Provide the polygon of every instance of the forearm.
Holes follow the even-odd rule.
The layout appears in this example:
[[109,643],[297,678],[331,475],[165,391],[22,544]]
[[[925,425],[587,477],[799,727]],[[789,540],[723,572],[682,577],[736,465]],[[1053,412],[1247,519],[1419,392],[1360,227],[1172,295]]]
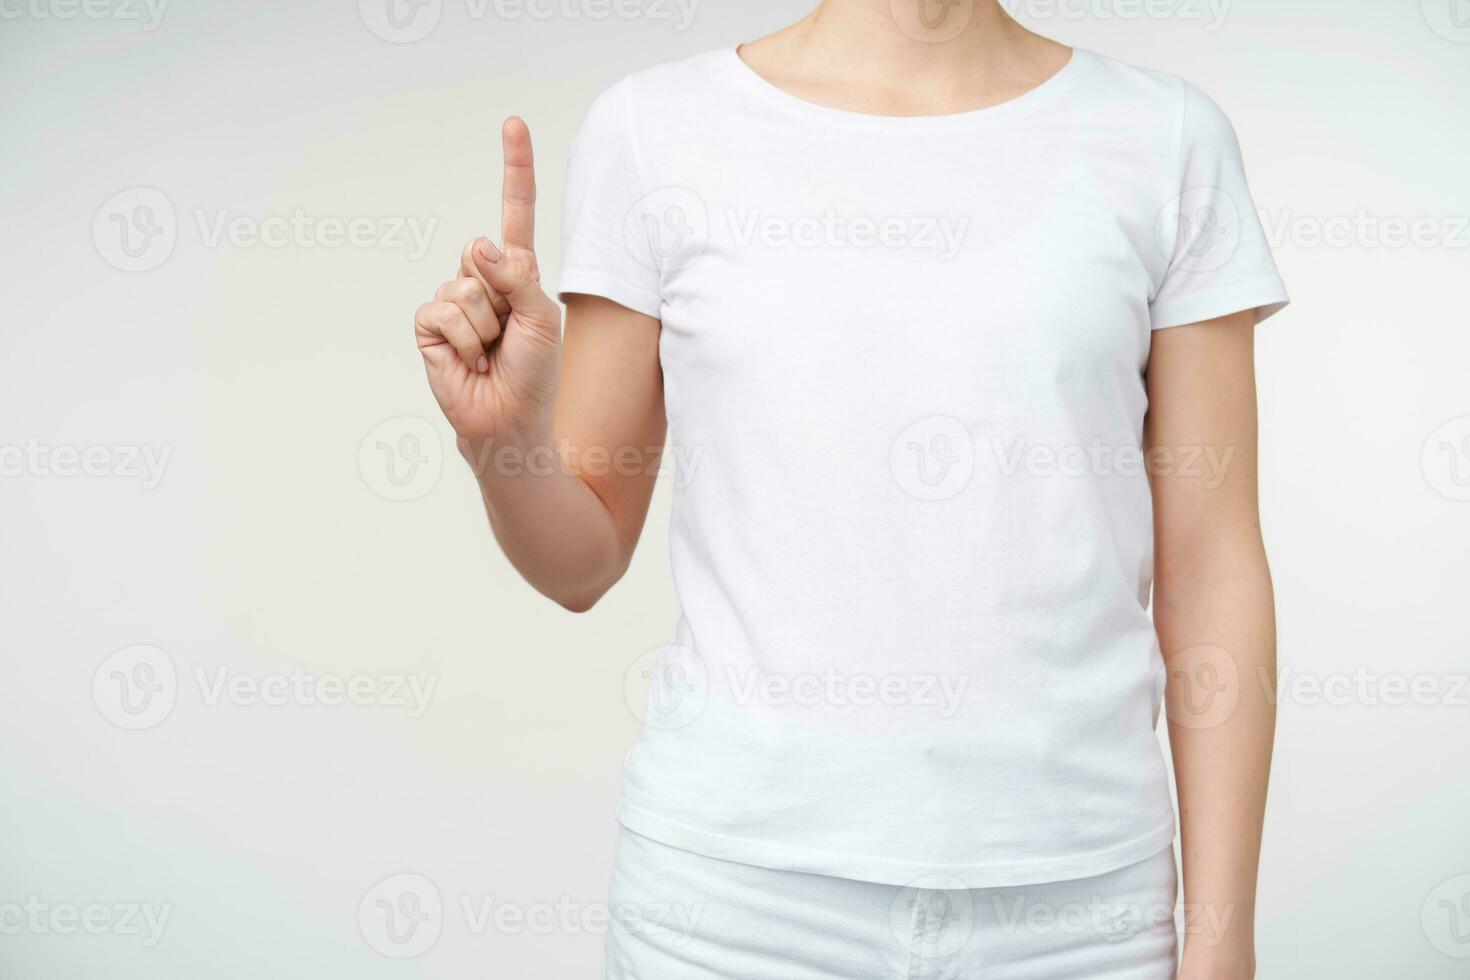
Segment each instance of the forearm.
[[511,118],[502,129],[505,156],[501,246],[481,235],[462,249],[457,273],[414,313],[414,333],[436,401],[455,430],[458,447],[476,475],[492,531],[510,561],[535,589],[576,612],[588,609],[625,571],[646,515],[665,435],[658,320],[599,296],[568,296],[564,328],[562,308],[542,289],[534,242],[536,186],[530,133],[522,120]]
[[1253,529],[1239,531],[1221,530],[1187,549],[1189,557],[1161,567],[1155,587],[1155,619],[1169,671],[1168,718],[1180,807],[1186,925],[1183,975],[1193,980],[1237,980],[1254,976],[1254,925],[1257,875],[1276,710],[1261,679],[1275,673],[1274,605],[1269,570],[1259,536]]
[[593,488],[576,472],[566,454],[567,446],[558,440],[549,417],[521,431],[482,443],[461,442],[460,449],[475,474],[494,537],[513,566],[538,591],[573,611],[586,611],[615,583],[627,566],[628,550],[618,532],[615,518]]

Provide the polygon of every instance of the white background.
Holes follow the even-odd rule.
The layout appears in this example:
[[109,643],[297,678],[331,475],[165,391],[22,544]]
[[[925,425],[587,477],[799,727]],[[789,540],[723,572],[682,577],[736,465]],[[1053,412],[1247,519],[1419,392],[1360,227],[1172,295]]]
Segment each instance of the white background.
[[[454,268],[464,240],[499,228],[499,120],[514,111],[530,121],[540,162],[542,268],[556,282],[560,191],[569,141],[591,97],[630,70],[763,35],[806,12],[798,0],[704,0],[688,20],[669,2],[640,17],[597,17],[577,0],[483,9],[471,0],[427,0],[415,42],[379,38],[385,2],[167,4],[158,22],[138,0],[3,0],[0,27],[3,351],[0,355],[0,719],[0,975],[20,977],[596,977],[601,930],[578,919],[605,899],[618,765],[637,728],[623,695],[629,666],[669,637],[675,609],[666,564],[667,481],[629,575],[592,613],[576,618],[535,595],[500,556],[428,392],[409,329],[412,312]],[[1021,20],[1063,41],[1190,77],[1232,115],[1294,305],[1260,334],[1264,520],[1279,595],[1281,667],[1296,679],[1353,681],[1340,698],[1285,687],[1262,882],[1260,957],[1263,980],[1465,977],[1470,965],[1470,878],[1470,793],[1466,554],[1470,554],[1470,229],[1469,25],[1463,0],[1235,0],[1156,0],[1142,17],[1128,0],[1019,5]],[[408,674],[437,684],[420,717],[402,705],[265,704],[227,695],[209,703],[218,676],[261,680],[297,669],[385,686]],[[423,874],[444,902],[436,941],[417,959],[382,957],[358,928],[381,880]],[[119,651],[142,644],[164,650],[177,685],[168,715],[132,732],[110,691]],[[209,238],[221,216],[246,227],[299,210],[313,221],[368,218],[372,245],[328,247]],[[167,198],[151,225],[176,231],[130,273],[113,214],[138,219],[139,186]],[[564,909],[551,931],[475,926],[460,902]],[[394,217],[434,224],[421,257],[390,237]],[[394,488],[385,463],[420,436],[416,481]],[[170,916],[156,944],[123,917],[128,904]],[[141,450],[169,454],[157,485],[126,462]],[[94,475],[66,475],[66,450],[92,448]],[[1383,241],[1414,219],[1429,219],[1417,245]],[[1397,703],[1391,684],[1420,678],[1422,703]],[[99,935],[60,931],[91,905]],[[1309,236],[1346,221],[1346,239],[1329,246]]]

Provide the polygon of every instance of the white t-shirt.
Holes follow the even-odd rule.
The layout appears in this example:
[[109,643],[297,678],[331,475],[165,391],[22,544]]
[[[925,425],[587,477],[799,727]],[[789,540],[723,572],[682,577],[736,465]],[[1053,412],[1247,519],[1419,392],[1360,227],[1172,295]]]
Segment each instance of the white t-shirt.
[[1252,309],[1267,316],[1288,302],[1249,194],[1233,129],[1214,103],[1181,80],[1078,50],[1063,71],[1024,96],[996,107],[941,117],[877,117],[821,107],[779,90],[725,50],[629,76],[595,102],[573,149],[565,213],[562,293],[598,294],[662,321],[660,352],[676,474],[671,556],[681,614],[671,643],[653,664],[644,730],[626,761],[618,817],[629,829],[675,846],[743,863],[900,884],[936,873],[973,888],[1090,877],[1147,858],[1170,844],[1175,827],[1156,731],[1163,685],[1161,656],[1147,608],[1152,572],[1151,498],[1140,447],[1151,331]]

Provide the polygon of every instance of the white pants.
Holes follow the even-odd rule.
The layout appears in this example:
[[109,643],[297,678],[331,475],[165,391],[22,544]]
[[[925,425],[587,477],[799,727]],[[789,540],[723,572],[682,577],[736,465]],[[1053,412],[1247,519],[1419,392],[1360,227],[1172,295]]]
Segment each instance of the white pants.
[[621,829],[610,890],[611,921],[607,935],[605,980],[1174,980],[1176,967],[1175,899],[1176,877],[1172,851],[1095,878],[1028,886],[988,889],[951,888],[941,875],[904,887],[731,863],[681,850]]

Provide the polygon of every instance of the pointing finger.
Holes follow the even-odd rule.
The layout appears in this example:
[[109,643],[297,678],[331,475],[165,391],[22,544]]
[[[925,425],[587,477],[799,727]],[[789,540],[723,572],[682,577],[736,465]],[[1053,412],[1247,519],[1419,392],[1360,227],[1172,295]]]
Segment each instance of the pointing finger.
[[502,211],[502,245],[507,248],[534,251],[534,237],[536,190],[532,144],[529,129],[524,121],[515,116],[505,122],[502,132],[504,157],[504,167]]

